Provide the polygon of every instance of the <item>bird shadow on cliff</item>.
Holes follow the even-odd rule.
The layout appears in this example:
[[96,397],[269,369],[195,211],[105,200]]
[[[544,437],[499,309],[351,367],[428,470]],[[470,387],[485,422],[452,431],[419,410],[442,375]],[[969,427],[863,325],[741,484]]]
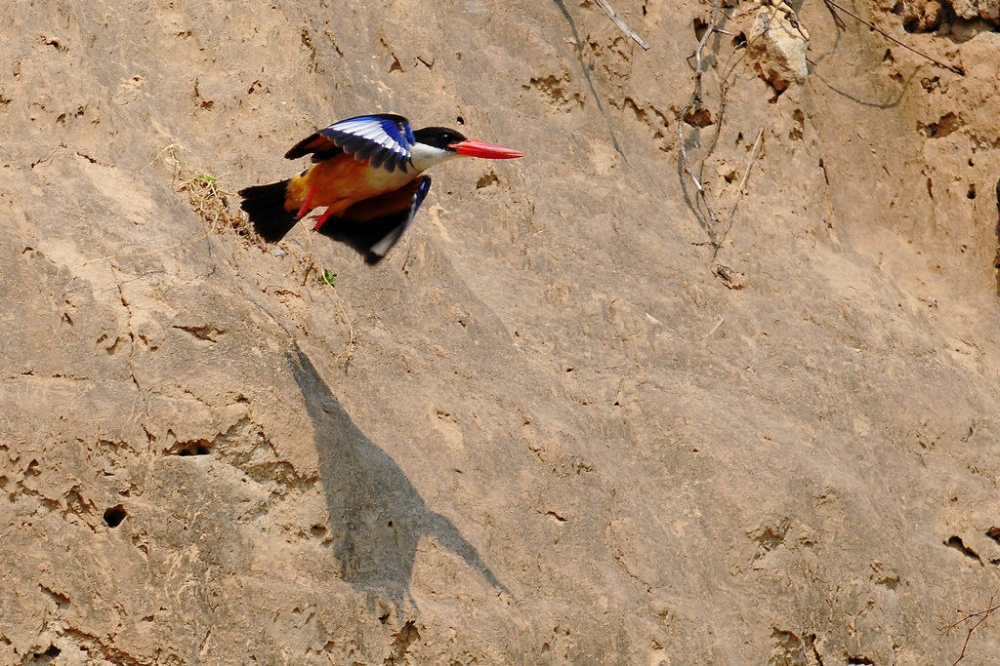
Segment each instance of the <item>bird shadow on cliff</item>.
[[389,610],[402,611],[407,604],[418,610],[410,592],[410,581],[417,547],[422,537],[429,537],[462,558],[466,564],[480,573],[491,586],[506,591],[479,555],[448,518],[430,510],[400,467],[359,429],[333,395],[306,354],[297,345],[285,356],[303,396],[314,427],[320,474],[330,515],[331,547],[338,561],[341,578],[366,595],[382,621],[386,621]]

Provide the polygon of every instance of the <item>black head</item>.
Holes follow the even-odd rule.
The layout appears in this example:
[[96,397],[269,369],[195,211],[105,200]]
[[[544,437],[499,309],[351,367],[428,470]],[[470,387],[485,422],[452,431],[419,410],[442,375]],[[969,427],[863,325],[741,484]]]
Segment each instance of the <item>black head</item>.
[[416,142],[435,147],[444,150],[454,150],[449,147],[455,144],[465,141],[466,137],[454,130],[448,128],[436,127],[429,127],[414,131],[414,138]]

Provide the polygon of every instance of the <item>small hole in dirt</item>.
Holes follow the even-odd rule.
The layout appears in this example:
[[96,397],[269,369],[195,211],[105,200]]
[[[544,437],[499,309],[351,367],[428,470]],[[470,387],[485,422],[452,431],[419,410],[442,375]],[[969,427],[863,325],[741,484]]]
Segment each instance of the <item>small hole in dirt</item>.
[[196,456],[207,455],[211,453],[210,444],[207,440],[194,441],[179,443],[169,452],[181,456]]
[[465,121],[463,117],[462,116],[458,116],[457,118],[456,116],[456,123],[459,125],[464,125]]
[[314,524],[310,529],[310,533],[315,537],[321,537],[326,533],[327,529],[324,525],[318,524]]
[[974,200],[976,197],[976,188],[975,184],[970,184],[967,194],[967,199]]
[[103,518],[106,524],[111,528],[115,528],[121,524],[127,515],[127,514],[122,504],[107,508],[103,514]]
[[486,174],[485,174],[477,181],[476,186],[477,189],[482,189],[489,186],[499,183],[498,176],[492,171]]
[[50,645],[48,649],[44,653],[46,656],[53,657],[59,656],[61,653],[61,649],[54,645]]

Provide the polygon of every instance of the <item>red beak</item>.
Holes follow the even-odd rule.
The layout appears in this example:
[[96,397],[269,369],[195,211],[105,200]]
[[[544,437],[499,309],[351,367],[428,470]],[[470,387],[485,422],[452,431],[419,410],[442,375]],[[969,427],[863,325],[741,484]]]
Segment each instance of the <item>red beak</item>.
[[465,140],[448,146],[460,155],[480,158],[495,159],[512,159],[524,157],[524,153],[520,151],[474,140]]

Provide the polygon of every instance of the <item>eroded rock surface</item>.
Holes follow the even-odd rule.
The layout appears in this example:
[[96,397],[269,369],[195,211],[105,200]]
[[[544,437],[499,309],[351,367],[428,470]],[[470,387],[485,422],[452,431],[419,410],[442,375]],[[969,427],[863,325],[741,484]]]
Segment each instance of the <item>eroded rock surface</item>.
[[[808,76],[791,77],[779,96],[745,52],[755,13],[728,6],[707,46],[700,115],[679,121],[693,94],[693,52],[711,15],[708,3],[612,0],[615,11],[652,46],[644,52],[592,2],[183,3],[9,3],[0,13],[0,284],[0,664],[400,663],[917,664],[956,662],[988,664],[1000,653],[995,622],[983,622],[970,637],[964,616],[988,608],[1000,583],[997,248],[998,34],[909,34],[893,2],[854,3],[853,10],[959,74],[911,52],[820,3],[793,3],[796,20],[809,34]],[[300,229],[273,252],[240,234],[235,190],[294,174],[284,150],[320,125],[368,111],[392,111],[528,152],[516,163],[455,162],[443,167],[412,231],[378,268],[367,268],[351,250]],[[712,220],[679,162],[682,143],[716,216]]]

